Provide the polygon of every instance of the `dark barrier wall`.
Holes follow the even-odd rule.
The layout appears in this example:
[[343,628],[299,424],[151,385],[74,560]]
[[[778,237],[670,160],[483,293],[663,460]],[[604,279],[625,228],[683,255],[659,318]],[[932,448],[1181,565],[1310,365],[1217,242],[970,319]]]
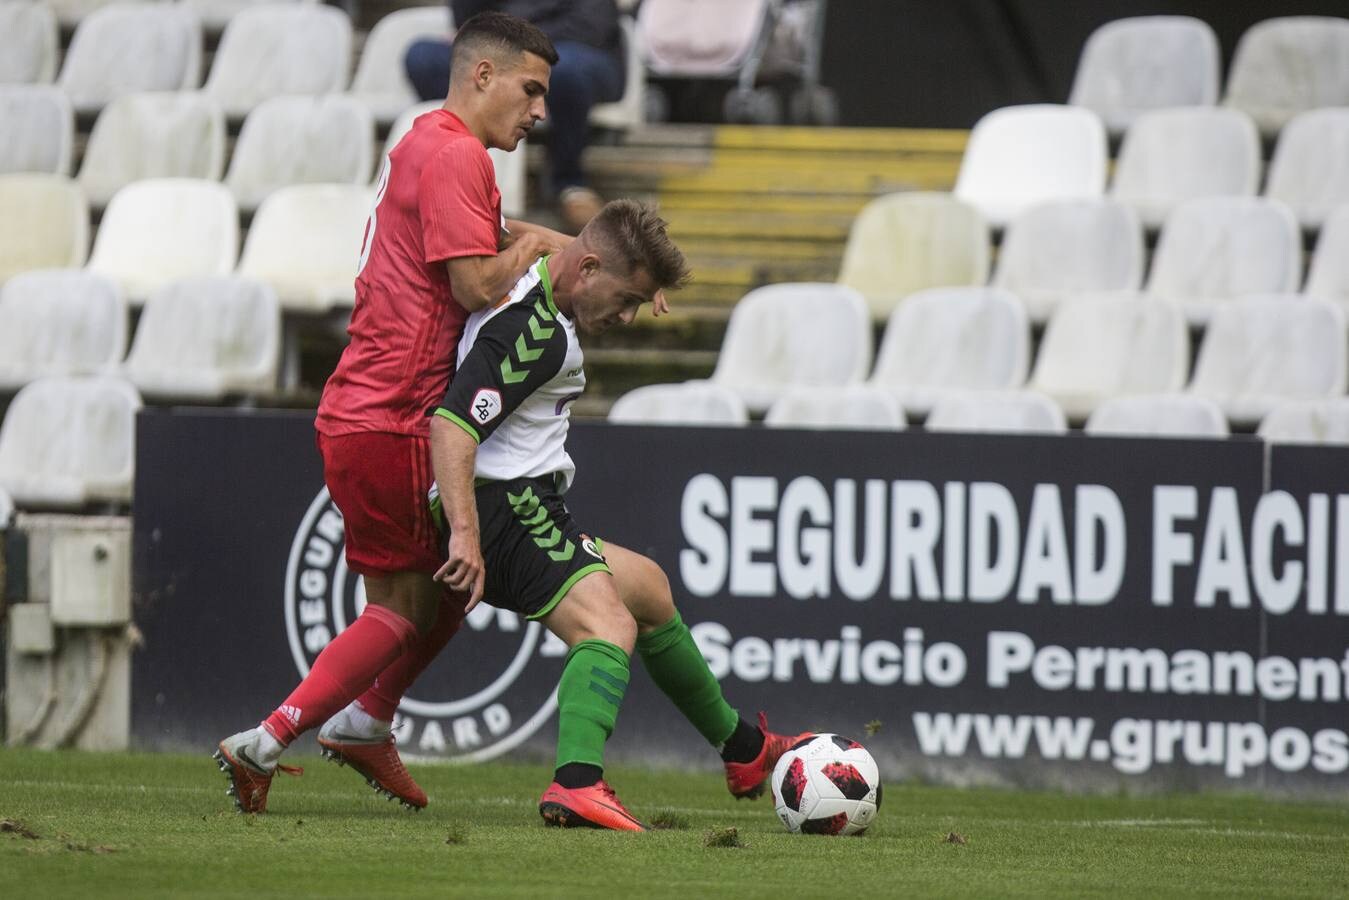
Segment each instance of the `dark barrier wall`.
[[970,128],[982,114],[1002,106],[1025,103],[1066,102],[1082,46],[1095,27],[1115,19],[1143,15],[1190,15],[1206,21],[1217,32],[1223,53],[1224,75],[1239,36],[1253,23],[1276,16],[1317,15],[1349,17],[1349,4],[1339,0],[1196,0],[1185,2],[1146,2],[1138,0],[831,0],[827,14],[822,81],[838,92],[843,124],[861,126]]
[[[1349,494],[1341,495],[1346,450],[1268,447],[1254,440],[1192,441],[923,434],[869,434],[625,427],[576,424],[570,444],[580,472],[568,504],[590,532],[652,555],[668,572],[680,606],[730,699],[748,716],[763,708],[780,729],[833,730],[863,739],[888,775],[1067,787],[1144,786],[1343,791],[1349,756],[1345,711],[1349,653]],[[140,417],[135,535],[136,620],[146,636],[134,669],[133,732],[141,746],[202,749],[268,713],[360,606],[360,586],[343,565],[341,519],[326,500],[308,416],[147,412]],[[423,754],[486,759],[510,752],[548,759],[556,731],[552,692],[561,666],[562,646],[537,628],[483,606],[413,692],[397,725],[405,747]],[[711,765],[715,758],[637,667],[612,746],[613,759]]]

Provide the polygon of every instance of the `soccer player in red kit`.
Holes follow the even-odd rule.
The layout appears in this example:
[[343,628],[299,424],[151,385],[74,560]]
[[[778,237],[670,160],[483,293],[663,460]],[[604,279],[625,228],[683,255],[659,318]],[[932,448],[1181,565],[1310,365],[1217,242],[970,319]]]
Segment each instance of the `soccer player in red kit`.
[[359,617],[324,649],[298,688],[258,726],[225,738],[215,755],[242,812],[262,812],[283,749],[301,733],[318,725],[324,754],[350,765],[378,789],[415,809],[428,801],[399,759],[390,726],[401,696],[461,626],[466,598],[449,592],[432,577],[443,561],[427,497],[433,482],[428,445],[428,411],[436,407],[452,378],[458,342],[468,314],[502,298],[536,259],[565,245],[571,239],[548,229],[503,219],[488,146],[512,151],[544,113],[551,66],[558,58],[545,34],[524,20],[500,13],[483,13],[465,22],[457,34],[449,96],[443,108],[421,116],[384,162],[361,250],[349,344],[323,392],[315,425],[327,488],[344,517],[347,565],[364,577],[367,605]]

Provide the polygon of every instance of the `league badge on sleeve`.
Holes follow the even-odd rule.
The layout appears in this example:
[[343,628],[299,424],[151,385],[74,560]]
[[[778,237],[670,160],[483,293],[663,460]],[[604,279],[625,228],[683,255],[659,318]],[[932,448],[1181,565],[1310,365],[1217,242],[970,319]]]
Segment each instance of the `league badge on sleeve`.
[[479,424],[486,424],[492,421],[502,412],[502,401],[500,392],[490,388],[482,388],[475,394],[471,404],[471,414],[474,421]]

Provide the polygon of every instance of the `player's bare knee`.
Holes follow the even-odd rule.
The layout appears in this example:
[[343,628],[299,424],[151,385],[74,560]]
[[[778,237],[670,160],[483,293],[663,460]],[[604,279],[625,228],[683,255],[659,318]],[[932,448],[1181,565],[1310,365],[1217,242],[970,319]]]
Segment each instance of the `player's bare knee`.
[[591,615],[587,617],[588,633],[585,637],[597,638],[615,644],[630,654],[634,647],[638,628],[634,617],[621,602],[616,593],[612,593],[605,603],[596,605],[591,611]]
[[653,561],[643,556],[638,556],[634,574],[634,601],[628,604],[640,630],[647,631],[664,625],[675,616],[676,610],[669,581],[663,570]]
[[440,611],[441,593],[435,583],[429,576],[418,573],[397,573],[392,575],[366,579],[367,603],[380,606],[410,621],[419,635],[425,635],[435,627]]

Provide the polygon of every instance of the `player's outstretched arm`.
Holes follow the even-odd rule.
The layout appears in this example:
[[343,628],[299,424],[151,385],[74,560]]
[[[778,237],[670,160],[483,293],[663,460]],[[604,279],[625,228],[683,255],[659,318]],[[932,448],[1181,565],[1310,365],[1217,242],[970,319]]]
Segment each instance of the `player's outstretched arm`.
[[479,525],[473,481],[477,447],[477,440],[453,420],[439,416],[433,416],[430,427],[432,464],[450,537],[446,563],[435,573],[435,578],[453,589],[469,594],[466,610],[471,610],[482,598],[485,578],[485,568],[481,550]]

